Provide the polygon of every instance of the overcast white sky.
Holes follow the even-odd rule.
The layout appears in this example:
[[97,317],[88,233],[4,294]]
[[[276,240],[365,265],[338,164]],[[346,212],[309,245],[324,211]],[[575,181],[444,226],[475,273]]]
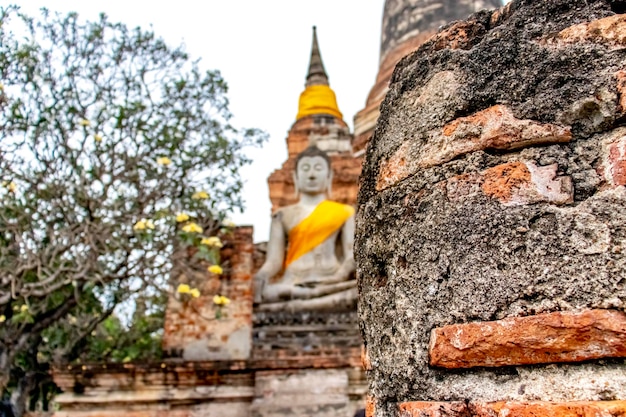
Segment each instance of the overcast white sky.
[[269,236],[270,206],[266,179],[272,171],[279,168],[287,157],[285,139],[288,131],[295,120],[299,95],[303,89],[310,54],[312,26],[316,24],[323,61],[345,120],[351,127],[354,114],[363,108],[368,93],[374,82],[378,67],[379,38],[384,0],[206,0],[202,2],[183,0],[160,2],[141,0],[110,0],[103,2],[68,0],[14,0],[26,13],[35,14],[40,7],[62,12],[77,11],[82,18],[93,20],[103,11],[112,19],[132,26],[151,27],[172,46],[184,43],[192,58],[201,58],[201,65],[206,69],[219,69],[229,85],[230,110],[234,115],[233,125],[240,127],[258,127],[268,132],[270,139],[262,149],[249,152],[254,164],[244,168],[246,212],[232,216],[237,224],[252,224],[255,229],[255,241],[266,241]]

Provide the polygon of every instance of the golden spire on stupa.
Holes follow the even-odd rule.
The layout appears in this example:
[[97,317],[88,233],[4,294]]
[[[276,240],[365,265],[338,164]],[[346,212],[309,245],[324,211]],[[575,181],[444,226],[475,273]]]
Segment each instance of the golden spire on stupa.
[[342,114],[339,109],[334,91],[329,87],[328,77],[324,68],[319,49],[316,32],[316,27],[313,25],[313,38],[309,70],[306,79],[305,89],[301,94],[299,100],[298,115],[297,113],[296,120],[309,115],[324,114],[331,115],[341,119],[343,118]]

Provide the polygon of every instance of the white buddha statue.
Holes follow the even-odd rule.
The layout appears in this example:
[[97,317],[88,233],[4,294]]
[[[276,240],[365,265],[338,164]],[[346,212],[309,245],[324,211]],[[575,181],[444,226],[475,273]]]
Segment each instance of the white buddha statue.
[[[342,308],[352,305],[356,302],[356,282],[352,277],[355,267],[353,252],[354,230],[354,210],[351,206],[327,200],[332,181],[330,160],[326,153],[313,146],[298,154],[294,179],[300,198],[298,203],[279,209],[273,214],[265,262],[255,277],[255,303],[259,304],[258,309],[268,311]],[[281,272],[283,277],[277,278]]]

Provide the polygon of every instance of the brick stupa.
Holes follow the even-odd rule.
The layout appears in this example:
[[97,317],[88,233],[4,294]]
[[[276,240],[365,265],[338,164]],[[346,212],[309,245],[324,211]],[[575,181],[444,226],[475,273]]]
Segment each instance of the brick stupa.
[[321,56],[315,27],[314,27],[310,62],[304,90],[300,96],[297,117],[287,136],[288,159],[283,164],[281,168],[273,172],[268,179],[270,199],[272,203],[272,211],[297,202],[293,178],[296,155],[311,145],[315,145],[330,155],[333,170],[332,199],[345,204],[355,205],[356,201],[358,179],[361,169],[361,159],[353,157],[351,144],[352,135],[338,107],[335,95],[329,84],[328,76],[325,70]]
[[379,69],[374,86],[370,90],[365,107],[354,116],[354,130],[353,149],[356,155],[361,156],[373,133],[375,125],[380,113],[379,108],[388,90],[389,83],[396,65],[403,57],[414,51],[434,34],[439,27],[455,20],[463,19],[472,13],[484,9],[492,9],[497,8],[501,5],[500,0],[386,0],[384,8],[381,35]]

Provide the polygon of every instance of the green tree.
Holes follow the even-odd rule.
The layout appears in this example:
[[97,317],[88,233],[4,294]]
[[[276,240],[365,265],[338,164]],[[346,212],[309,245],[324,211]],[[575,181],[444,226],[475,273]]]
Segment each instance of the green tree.
[[96,22],[84,22],[75,14],[63,16],[43,10],[36,19],[24,15],[15,7],[3,7],[0,16],[0,393],[10,397],[19,416],[29,407],[28,399],[45,401],[51,396],[48,363],[98,359],[118,361],[153,358],[159,356],[159,337],[163,321],[164,292],[173,288],[172,277],[183,275],[190,244],[198,247],[197,256],[218,265],[218,247],[200,243],[222,230],[225,213],[242,206],[239,168],[249,162],[244,155],[246,147],[260,145],[266,136],[255,129],[236,130],[229,123],[227,87],[218,71],[204,71],[180,47],[172,48],[152,32],[111,22],[103,14]]

